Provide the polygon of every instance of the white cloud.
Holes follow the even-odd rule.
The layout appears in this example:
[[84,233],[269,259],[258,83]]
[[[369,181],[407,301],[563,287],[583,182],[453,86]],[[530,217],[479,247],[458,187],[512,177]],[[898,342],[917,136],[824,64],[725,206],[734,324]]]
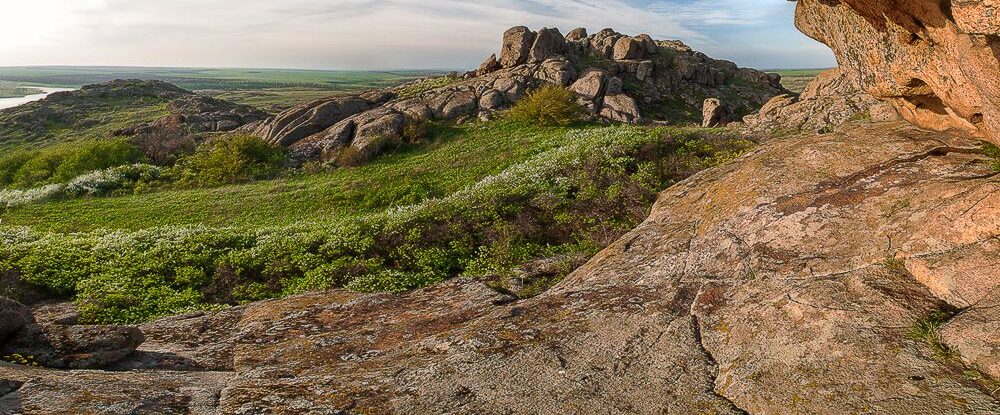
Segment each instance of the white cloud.
[[725,50],[707,25],[754,25],[784,3],[771,0],[697,0],[680,5],[662,0],[649,6],[634,5],[622,0],[162,0],[150,1],[122,0],[34,0],[27,2],[5,0],[0,10],[36,17],[25,23],[0,27],[0,66],[50,64],[97,65],[275,67],[364,69],[472,67],[491,52],[498,50],[501,32],[512,25],[560,27],[564,32],[580,25],[594,30],[609,27],[628,33],[649,33],[655,37],[681,39],[710,53]]

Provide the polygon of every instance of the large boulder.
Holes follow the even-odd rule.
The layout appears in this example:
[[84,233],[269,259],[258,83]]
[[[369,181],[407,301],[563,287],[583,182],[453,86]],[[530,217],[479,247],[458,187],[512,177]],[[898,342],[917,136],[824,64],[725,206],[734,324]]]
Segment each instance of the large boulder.
[[631,123],[638,122],[641,118],[639,109],[634,99],[626,94],[620,93],[618,94],[605,96],[603,99],[603,105],[601,109],[600,114],[604,119],[616,122],[627,123]]
[[93,326],[77,325],[71,326],[55,324],[28,324],[20,329],[2,348],[4,355],[18,355],[32,359],[43,366],[57,368],[88,369],[101,368],[121,360],[133,352],[144,340],[143,334],[137,327],[127,326]]
[[831,47],[848,77],[865,91],[892,104],[905,119],[923,127],[938,131],[953,130],[970,132],[1000,144],[1000,24],[997,16],[998,4],[993,0],[917,0],[901,2],[874,0],[800,0],[797,5],[796,24],[804,33]]
[[731,120],[729,109],[717,98],[709,98],[704,101],[703,108],[703,117],[702,126],[708,128],[720,127],[728,124]]
[[26,325],[34,322],[33,316],[31,310],[26,306],[9,298],[0,297],[0,344],[11,335]]
[[606,77],[604,72],[599,70],[592,70],[587,72],[571,85],[570,90],[587,100],[592,101],[603,96]]
[[555,28],[542,28],[536,34],[534,42],[529,52],[528,62],[533,63],[540,63],[552,58],[559,57],[567,51],[567,45],[565,37]]
[[480,76],[494,72],[502,68],[501,64],[497,58],[496,54],[491,54],[480,66],[476,73],[477,76]]
[[622,37],[615,42],[613,50],[613,60],[627,60],[640,59],[645,57],[648,49],[641,39],[629,37]]
[[518,26],[507,30],[503,35],[502,48],[500,62],[504,68],[508,68],[528,62],[530,52],[535,41],[536,34],[526,27],[522,26]]
[[581,27],[571,30],[566,36],[566,40],[571,42],[575,42],[584,40],[588,37],[588,33],[586,28]]
[[372,108],[372,103],[367,100],[354,96],[346,97],[337,97],[316,101],[289,109],[279,114],[274,118],[256,128],[254,134],[275,145],[289,146],[305,138],[318,133],[332,126],[349,117]]

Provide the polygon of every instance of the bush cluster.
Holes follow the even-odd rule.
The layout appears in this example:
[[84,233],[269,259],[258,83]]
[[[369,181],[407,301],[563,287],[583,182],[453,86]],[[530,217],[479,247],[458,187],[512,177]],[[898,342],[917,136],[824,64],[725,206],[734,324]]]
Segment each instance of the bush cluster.
[[65,144],[37,150],[16,150],[0,156],[0,188],[11,188],[26,189],[48,184],[65,182],[85,173],[138,162],[141,155],[135,146],[124,140],[108,140]]
[[179,185],[190,187],[245,183],[257,180],[272,178],[278,175],[285,167],[287,160],[287,153],[283,148],[271,145],[256,136],[245,134],[232,134],[201,145],[195,153],[181,160],[173,172]]
[[[16,188],[26,181],[18,181],[9,189],[0,189],[0,208],[10,208],[26,204],[61,198],[117,195],[173,187],[206,187],[240,183],[276,177],[283,170],[287,161],[287,155],[284,149],[270,145],[257,137],[241,134],[223,136],[199,147],[197,151],[171,168],[141,163],[123,164],[137,158],[135,148],[128,143],[117,141],[88,143],[80,146],[36,151],[42,155],[31,159],[10,176],[17,179],[23,170],[37,171],[35,160],[62,160],[53,170],[54,174],[48,176],[47,181],[59,181],[28,189]],[[16,152],[6,158],[0,159],[0,167],[4,160],[19,160],[32,152]],[[76,175],[67,177],[71,172]]]
[[566,126],[580,121],[584,113],[582,108],[576,101],[574,93],[566,88],[553,85],[547,85],[533,91],[514,105],[508,112],[508,117],[515,122],[548,126]]
[[490,279],[510,273],[528,260],[561,256],[589,256],[627,232],[644,218],[658,191],[696,171],[744,152],[754,143],[717,131],[620,126],[572,131],[566,145],[545,152],[450,195],[378,213],[331,222],[272,228],[163,227],[138,231],[99,231],[75,234],[40,233],[24,228],[0,228],[0,272],[15,273],[24,281],[58,295],[75,296],[85,323],[132,323],[170,314],[282,296],[305,291],[342,287],[363,291],[399,291],[418,288],[461,275]]

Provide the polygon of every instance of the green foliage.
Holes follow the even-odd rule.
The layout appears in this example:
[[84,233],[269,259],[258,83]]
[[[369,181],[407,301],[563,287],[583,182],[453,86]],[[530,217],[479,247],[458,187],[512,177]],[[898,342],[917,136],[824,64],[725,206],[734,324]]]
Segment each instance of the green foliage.
[[584,111],[576,101],[573,92],[563,87],[552,85],[546,85],[530,93],[524,98],[517,102],[508,112],[508,117],[511,121],[527,124],[535,124],[545,126],[568,126],[581,120]]
[[[533,128],[503,123],[440,129],[435,151],[397,154],[377,161],[385,166],[339,170],[333,173],[361,183],[363,195],[381,191],[361,180],[377,173],[376,180],[391,189],[381,197],[398,194],[386,171],[412,176],[407,163],[429,170],[421,185],[425,189],[445,186],[454,174],[468,174],[459,156],[469,151],[470,165],[487,167],[446,193],[436,191],[395,208],[373,201],[381,210],[323,220],[324,214],[293,225],[266,227],[163,226],[137,231],[94,230],[86,233],[53,233],[15,227],[0,228],[0,272],[16,273],[29,283],[77,298],[84,322],[137,322],[175,313],[282,296],[309,290],[345,287],[361,291],[400,291],[426,286],[460,275],[472,276],[509,275],[514,268],[528,261],[556,256],[570,258],[587,257],[624,234],[647,216],[649,207],[661,189],[701,169],[727,161],[753,144],[720,130],[647,128],[628,126],[558,130],[557,139],[544,134],[533,137],[535,151],[509,160],[507,166],[484,161],[479,137],[492,139],[490,151],[500,155],[515,149],[497,145],[499,135],[514,137],[531,136]],[[570,261],[561,271],[529,283],[527,294],[540,292],[572,270],[576,263]],[[273,216],[274,212],[260,206],[243,206]],[[146,203],[157,204],[156,193],[141,198]],[[215,189],[215,203],[229,196]],[[426,165],[440,156],[440,165]],[[471,134],[447,139],[448,134]]]
[[182,160],[178,168],[172,173],[178,177],[177,182],[182,186],[213,186],[243,183],[276,177],[282,170],[287,162],[287,154],[283,148],[271,145],[259,138],[248,134],[232,134],[202,145],[194,154]]
[[136,162],[140,157],[138,148],[124,140],[111,140],[76,143],[71,143],[39,150],[16,150],[0,156],[0,188],[9,187],[24,189],[46,184],[65,182],[85,173]]
[[994,171],[1000,172],[1000,147],[992,143],[988,142],[983,142],[982,147],[982,154],[989,158],[990,158],[989,164]]
[[921,342],[929,346],[937,357],[943,360],[948,360],[956,358],[959,356],[958,352],[940,340],[940,329],[949,321],[953,314],[938,310],[932,313],[914,323],[914,324],[907,333],[907,337],[913,340]]

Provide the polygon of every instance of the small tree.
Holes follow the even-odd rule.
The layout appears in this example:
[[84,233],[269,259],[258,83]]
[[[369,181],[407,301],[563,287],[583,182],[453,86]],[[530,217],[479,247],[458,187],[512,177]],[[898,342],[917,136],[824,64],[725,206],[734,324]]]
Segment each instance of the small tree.
[[577,103],[573,92],[563,87],[552,85],[547,85],[532,92],[513,106],[507,115],[510,119],[517,122],[536,124],[546,126],[562,126],[569,125],[580,120],[584,113],[582,107]]

